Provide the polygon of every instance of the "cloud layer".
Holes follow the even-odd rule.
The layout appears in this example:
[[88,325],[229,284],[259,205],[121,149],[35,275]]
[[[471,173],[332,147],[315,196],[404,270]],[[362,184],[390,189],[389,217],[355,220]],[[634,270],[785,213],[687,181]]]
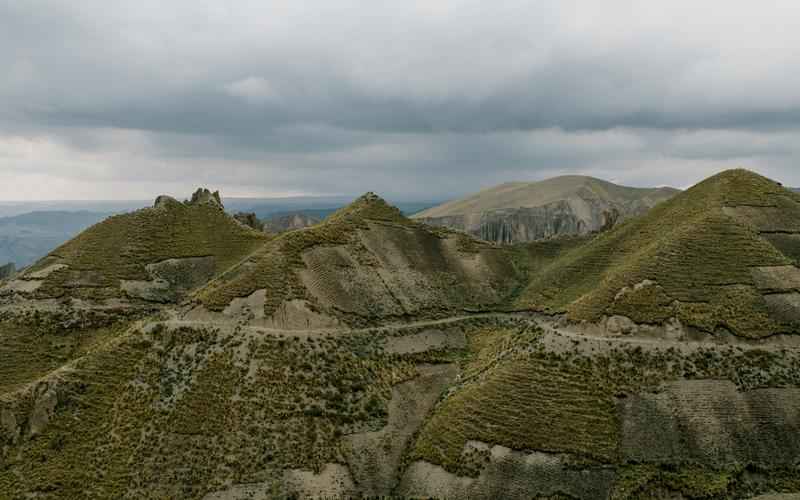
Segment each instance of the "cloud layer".
[[195,184],[207,184],[231,195],[354,194],[371,189],[395,198],[429,199],[453,196],[509,180],[537,179],[564,173],[584,173],[634,185],[688,185],[721,169],[745,166],[800,186],[800,81],[800,3],[778,0],[761,5],[750,2],[507,1],[496,7],[481,1],[370,2],[340,1],[206,2],[140,0],[113,6],[101,1],[0,0],[0,55],[6,68],[0,74],[0,199],[93,198],[142,198],[164,191],[184,196]]

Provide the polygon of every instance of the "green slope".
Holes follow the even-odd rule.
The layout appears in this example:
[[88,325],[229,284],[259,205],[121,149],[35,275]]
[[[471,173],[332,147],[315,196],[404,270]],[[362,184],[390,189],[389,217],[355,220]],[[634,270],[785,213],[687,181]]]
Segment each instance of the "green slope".
[[330,216],[321,224],[279,235],[250,257],[198,291],[196,298],[209,310],[222,311],[236,299],[246,297],[259,290],[265,290],[264,314],[269,317],[287,300],[306,300],[317,311],[343,319],[350,324],[361,324],[401,317],[441,316],[468,309],[480,309],[502,304],[525,280],[524,270],[513,261],[516,250],[500,248],[451,231],[424,226],[405,218],[400,211],[370,192]]
[[[798,331],[791,307],[781,309],[772,294],[779,292],[791,303],[795,288],[794,267],[799,240],[792,239],[800,230],[800,197],[775,182],[745,170],[731,170],[710,178],[668,201],[657,206],[644,216],[631,220],[566,254],[533,279],[517,301],[518,306],[549,312],[566,312],[570,319],[596,321],[611,315],[626,316],[639,323],[661,323],[675,317],[688,325],[712,332],[725,328],[739,335],[755,337]],[[766,286],[757,278],[758,268],[769,274],[771,268],[780,275]]]
[[242,225],[226,214],[219,203],[209,202],[181,203],[163,196],[155,207],[111,217],[91,227],[56,249],[28,270],[22,278],[33,280],[44,274],[43,283],[35,292],[38,297],[70,297],[101,299],[121,296],[120,283],[124,280],[149,280],[153,278],[145,266],[167,260],[200,257],[213,257],[213,273],[218,273],[230,267],[267,241],[267,236]]

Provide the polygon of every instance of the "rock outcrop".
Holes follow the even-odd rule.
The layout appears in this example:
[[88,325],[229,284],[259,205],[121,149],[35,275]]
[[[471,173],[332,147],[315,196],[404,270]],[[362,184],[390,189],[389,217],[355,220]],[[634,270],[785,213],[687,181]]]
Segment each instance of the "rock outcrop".
[[509,183],[482,191],[472,196],[420,212],[411,218],[431,225],[447,227],[463,231],[485,240],[502,244],[525,242],[564,236],[584,235],[593,232],[605,230],[628,218],[643,214],[658,203],[671,197],[679,191],[669,188],[643,189],[620,186],[593,178],[577,176],[566,176],[535,183]]
[[194,205],[199,204],[207,204],[219,206],[220,208],[224,208],[219,192],[220,191],[214,191],[213,193],[209,190],[205,188],[198,188],[193,194],[189,203]]
[[234,215],[234,219],[243,224],[249,227],[258,231],[264,231],[264,225],[258,218],[255,213],[251,212],[248,213],[244,212],[238,212]]

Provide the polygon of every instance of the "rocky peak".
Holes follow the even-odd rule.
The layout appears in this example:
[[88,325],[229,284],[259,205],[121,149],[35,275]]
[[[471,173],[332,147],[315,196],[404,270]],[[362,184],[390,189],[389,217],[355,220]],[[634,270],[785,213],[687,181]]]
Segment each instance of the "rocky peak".
[[205,188],[198,188],[193,194],[189,203],[190,205],[205,204],[215,205],[223,209],[224,207],[218,190],[213,192]]
[[406,220],[399,209],[389,204],[382,198],[373,192],[367,192],[345,207],[333,214],[330,218],[353,217],[400,222]]
[[264,225],[257,217],[255,213],[251,212],[248,213],[244,212],[238,212],[232,217],[236,220],[242,224],[247,226],[258,231],[264,231]]
[[156,198],[154,203],[153,208],[159,209],[160,208],[165,209],[174,206],[180,205],[180,203],[174,198],[170,196],[166,195],[161,195]]

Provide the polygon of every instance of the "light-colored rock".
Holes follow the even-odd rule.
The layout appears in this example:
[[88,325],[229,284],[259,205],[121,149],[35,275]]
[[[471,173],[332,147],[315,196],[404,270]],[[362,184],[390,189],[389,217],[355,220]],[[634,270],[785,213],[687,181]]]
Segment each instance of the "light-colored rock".
[[567,494],[571,498],[589,499],[606,498],[611,489],[615,475],[611,469],[599,467],[588,467],[581,469],[569,465],[568,456],[538,452],[527,453],[513,450],[502,446],[496,446],[470,441],[465,446],[465,452],[471,450],[484,452],[487,460],[478,477],[462,477],[447,471],[440,466],[421,461],[414,462],[408,467],[397,492],[404,497],[427,497],[457,499],[526,499],[544,497],[559,494]]
[[324,499],[337,498],[347,498],[355,494],[355,485],[347,467],[340,464],[327,464],[319,474],[310,471],[294,469],[284,472],[284,482],[289,493],[296,495],[300,498]]
[[29,420],[29,435],[33,436],[37,435],[43,431],[51,420],[58,402],[58,395],[54,388],[45,386],[41,386],[39,391],[40,393],[36,399]]
[[391,494],[398,482],[402,456],[407,447],[411,444],[412,437],[422,424],[444,390],[455,379],[458,369],[452,365],[419,366],[419,377],[396,386],[392,389],[392,398],[389,405],[389,415],[386,427],[378,431],[353,434],[344,438],[344,446],[348,463],[361,494],[369,496],[386,496]]
[[432,329],[409,335],[397,337],[390,337],[386,339],[384,348],[386,352],[394,354],[411,354],[425,352],[430,350],[447,349],[462,349],[466,347],[467,343],[466,337],[462,329],[456,328],[450,328],[444,330]]
[[756,287],[762,291],[785,291],[800,290],[800,268],[793,266],[774,266],[770,267],[759,267],[751,268],[751,273]]
[[18,280],[13,280],[0,287],[0,294],[5,293],[31,293],[35,291],[43,284],[43,280],[24,280],[16,279]]

